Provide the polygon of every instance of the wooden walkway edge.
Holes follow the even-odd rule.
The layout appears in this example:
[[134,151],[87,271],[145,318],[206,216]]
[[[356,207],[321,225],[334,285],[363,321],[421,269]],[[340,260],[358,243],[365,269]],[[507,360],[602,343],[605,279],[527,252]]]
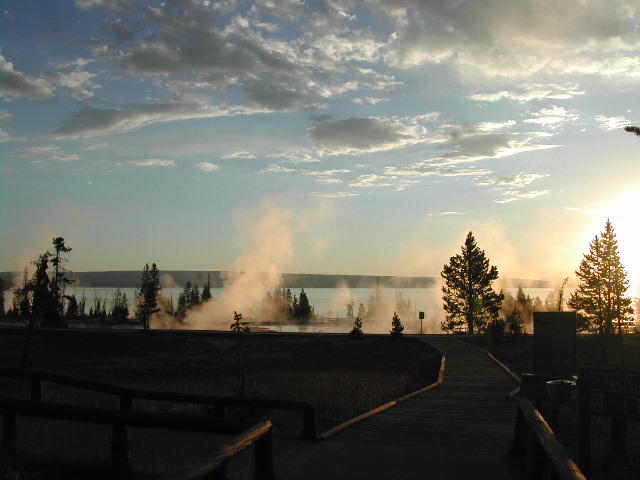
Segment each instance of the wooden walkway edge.
[[390,406],[382,411],[344,429],[329,439],[316,443],[288,458],[278,462],[277,473],[282,480],[305,479],[389,479],[393,478],[414,479],[490,478],[499,480],[513,478],[506,457],[512,439],[516,405],[506,397],[518,384],[513,377],[484,352],[468,345],[453,336],[431,335],[422,338],[447,355],[442,384]]

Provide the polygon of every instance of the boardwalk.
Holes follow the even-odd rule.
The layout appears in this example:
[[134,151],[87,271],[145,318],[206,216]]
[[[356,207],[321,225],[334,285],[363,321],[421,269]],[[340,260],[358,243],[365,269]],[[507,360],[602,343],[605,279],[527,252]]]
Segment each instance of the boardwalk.
[[327,440],[318,442],[285,459],[281,458],[276,462],[277,474],[281,480],[308,479],[431,479],[512,479],[505,457],[512,437],[516,404],[507,399],[507,394],[517,386],[517,382],[485,354],[451,336],[435,335],[424,339],[446,353],[446,366],[443,384],[422,394],[400,403],[347,429]]

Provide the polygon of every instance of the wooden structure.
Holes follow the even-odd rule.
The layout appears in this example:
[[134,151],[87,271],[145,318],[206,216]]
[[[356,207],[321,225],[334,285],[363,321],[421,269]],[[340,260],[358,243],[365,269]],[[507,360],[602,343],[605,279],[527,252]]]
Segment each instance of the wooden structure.
[[0,398],[0,412],[3,418],[2,441],[2,460],[10,459],[15,453],[18,431],[17,416],[26,416],[108,424],[112,426],[111,453],[111,462],[121,478],[126,478],[128,474],[129,457],[127,438],[127,427],[132,426],[148,428],[164,428],[218,434],[228,434],[237,435],[216,454],[207,464],[196,471],[172,472],[171,478],[183,480],[196,480],[201,473],[214,474],[213,478],[226,479],[226,465],[230,459],[250,446],[255,445],[256,478],[264,480],[274,479],[272,452],[271,423],[267,421],[256,423],[252,421],[234,420],[198,416],[110,410],[45,403],[36,401]]
[[303,438],[309,440],[314,439],[316,435],[315,428],[315,407],[306,402],[279,400],[220,397],[174,392],[162,392],[131,388],[61,375],[47,372],[31,371],[15,369],[0,369],[0,377],[5,377],[17,379],[27,379],[30,383],[30,398],[34,401],[43,401],[43,384],[47,382],[118,396],[120,400],[120,410],[134,411],[135,399],[141,399],[168,402],[197,404],[211,406],[218,417],[225,417],[227,407],[288,410],[302,412],[303,418]]

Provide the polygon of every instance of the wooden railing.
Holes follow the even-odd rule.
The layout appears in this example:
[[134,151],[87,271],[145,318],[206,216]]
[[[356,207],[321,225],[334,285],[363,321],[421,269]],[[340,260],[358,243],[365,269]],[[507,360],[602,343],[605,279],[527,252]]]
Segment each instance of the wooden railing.
[[256,469],[256,480],[272,480],[274,475],[272,449],[271,422],[267,421],[256,423],[251,421],[198,416],[110,410],[46,403],[37,401],[0,398],[0,413],[2,413],[2,461],[15,457],[18,432],[17,415],[44,418],[50,418],[112,425],[111,460],[119,478],[127,478],[129,470],[128,427],[160,428],[216,434],[228,434],[237,435],[204,465],[197,468],[173,472],[165,479],[196,480],[208,475],[208,478],[226,479],[227,463],[236,455],[253,444]]
[[120,409],[126,411],[134,411],[134,399],[139,399],[205,405],[213,407],[215,416],[225,417],[227,407],[270,409],[297,411],[301,411],[303,415],[303,427],[302,438],[310,440],[316,438],[315,424],[316,420],[315,408],[310,404],[306,402],[279,400],[220,397],[174,392],[164,392],[136,389],[66,376],[47,372],[30,371],[15,369],[0,369],[0,377],[5,377],[30,380],[30,398],[34,401],[41,401],[43,397],[43,382],[53,383],[118,396],[120,400]]
[[548,471],[552,469],[560,480],[587,480],[577,465],[572,459],[536,406],[548,398],[545,390],[547,377],[531,375],[523,375],[520,392],[520,396],[517,400],[517,406],[513,442],[509,455],[512,460],[522,461],[526,456],[531,445],[531,456],[530,460],[531,478],[536,479],[542,479],[547,478]]

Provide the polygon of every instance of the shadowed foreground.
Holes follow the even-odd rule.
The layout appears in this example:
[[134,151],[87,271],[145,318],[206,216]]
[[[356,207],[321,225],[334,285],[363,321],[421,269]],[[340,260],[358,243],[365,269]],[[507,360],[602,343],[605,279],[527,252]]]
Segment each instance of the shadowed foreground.
[[307,479],[342,479],[365,478],[370,480],[395,478],[410,479],[449,479],[458,478],[481,479],[512,479],[506,457],[512,437],[516,405],[506,397],[519,383],[485,354],[452,336],[434,335],[423,338],[446,354],[446,363],[443,384],[394,406],[346,429],[327,440],[317,442],[286,458],[276,455],[276,474],[280,480]]

